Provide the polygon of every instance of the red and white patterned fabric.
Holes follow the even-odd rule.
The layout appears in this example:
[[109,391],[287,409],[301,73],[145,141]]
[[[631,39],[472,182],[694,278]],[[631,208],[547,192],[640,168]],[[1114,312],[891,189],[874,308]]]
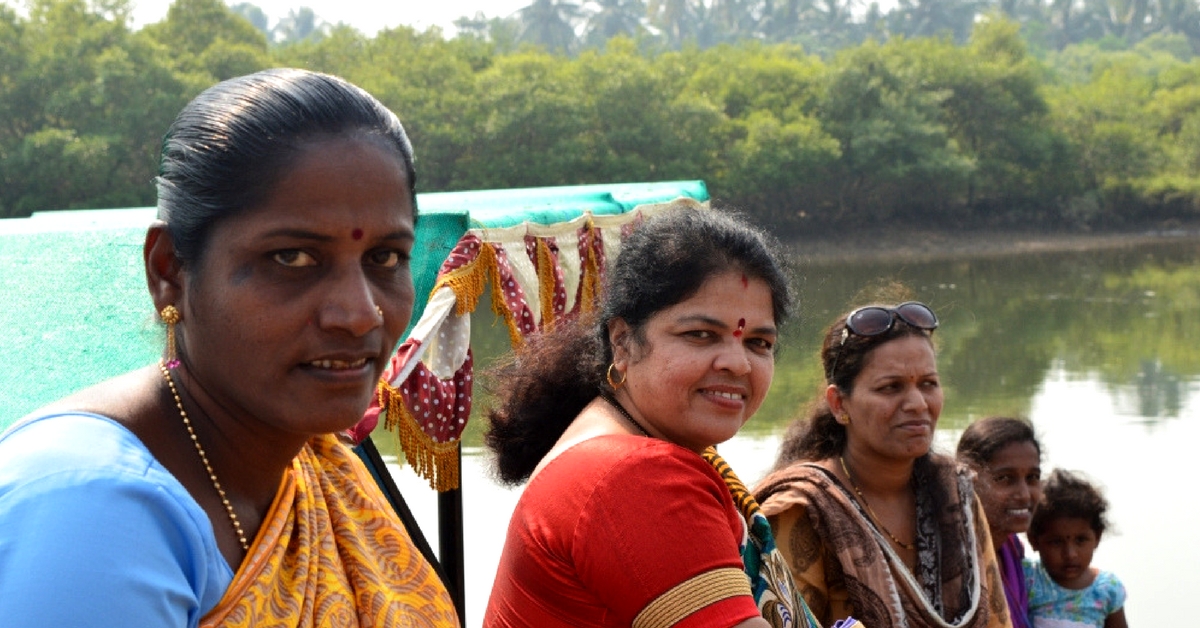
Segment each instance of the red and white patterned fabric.
[[350,432],[356,442],[366,438],[377,425],[380,413],[385,415],[385,427],[397,433],[406,459],[438,492],[459,488],[458,457],[460,440],[470,414],[472,397],[472,356],[470,348],[470,318],[486,288],[490,287],[492,311],[506,323],[513,346],[519,346],[525,337],[570,314],[590,311],[597,303],[606,260],[615,258],[623,238],[647,216],[664,208],[668,204],[642,205],[625,214],[597,216],[586,213],[575,220],[547,225],[532,222],[502,229],[471,229],[461,238],[443,264],[423,315],[392,358],[379,387],[377,398],[360,424]]

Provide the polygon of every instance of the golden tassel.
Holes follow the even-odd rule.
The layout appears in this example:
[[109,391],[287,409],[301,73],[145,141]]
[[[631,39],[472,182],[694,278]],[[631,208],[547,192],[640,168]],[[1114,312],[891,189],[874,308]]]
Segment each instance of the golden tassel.
[[461,316],[473,312],[476,308],[486,286],[486,281],[490,274],[489,270],[497,265],[494,249],[488,244],[483,242],[478,256],[470,262],[458,268],[439,276],[430,294],[435,294],[441,287],[448,286],[456,293],[456,315]]
[[542,328],[546,330],[552,329],[555,321],[556,315],[554,311],[554,305],[556,270],[555,261],[548,244],[545,238],[536,238],[537,266],[539,285],[539,296],[542,317],[541,324]]
[[507,308],[496,255],[492,245],[486,242],[481,244],[479,255],[469,263],[439,277],[431,293],[432,294],[444,286],[448,286],[455,292],[456,300],[455,313],[460,316],[474,312],[488,282],[491,281],[491,304],[493,312],[504,319],[507,326],[512,346],[519,347],[523,341],[513,313]]
[[517,348],[523,345],[523,337],[519,329],[515,313],[507,306],[502,278],[500,274],[498,261],[494,254],[490,256],[487,270],[490,275],[493,313],[503,318],[508,328],[511,346]]
[[590,218],[586,226],[589,244],[585,249],[585,258],[581,264],[582,268],[580,303],[580,311],[586,313],[594,311],[598,301],[599,293],[600,274],[599,261],[594,246],[599,237],[599,233]]
[[380,408],[386,408],[385,428],[395,433],[405,459],[417,475],[427,480],[433,490],[442,492],[460,488],[460,463],[459,456],[460,440],[441,443],[434,442],[423,430],[418,422],[405,407],[401,393],[389,385],[380,385]]

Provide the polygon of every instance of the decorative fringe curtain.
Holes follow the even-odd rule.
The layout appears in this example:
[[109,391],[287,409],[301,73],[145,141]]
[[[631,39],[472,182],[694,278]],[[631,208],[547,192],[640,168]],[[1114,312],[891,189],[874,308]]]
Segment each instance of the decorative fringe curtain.
[[442,266],[423,315],[392,358],[377,389],[377,397],[361,423],[350,434],[360,441],[372,432],[382,412],[386,429],[396,434],[408,463],[440,493],[460,486],[458,457],[462,434],[470,414],[473,383],[469,320],[485,290],[490,287],[492,311],[506,323],[512,347],[519,347],[529,333],[549,327],[569,313],[593,311],[600,295],[606,261],[618,252],[621,240],[645,217],[668,206],[664,204],[642,205],[624,214],[597,216],[587,213],[572,221],[547,225],[529,222],[502,229],[470,229],[459,241]]

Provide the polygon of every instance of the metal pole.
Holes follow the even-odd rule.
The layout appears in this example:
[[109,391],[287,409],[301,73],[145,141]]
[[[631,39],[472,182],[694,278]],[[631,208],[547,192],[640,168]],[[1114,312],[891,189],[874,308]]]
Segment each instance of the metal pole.
[[[464,558],[464,523],[461,481],[460,488],[438,493],[439,524],[438,533],[440,562],[447,578],[446,585],[455,604],[460,620],[465,622],[465,581]],[[461,444],[455,461],[458,467],[458,477],[462,478]]]

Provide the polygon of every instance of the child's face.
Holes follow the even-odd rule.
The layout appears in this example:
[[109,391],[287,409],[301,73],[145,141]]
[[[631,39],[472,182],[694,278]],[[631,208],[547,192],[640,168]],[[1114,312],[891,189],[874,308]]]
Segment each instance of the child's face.
[[1030,539],[1031,546],[1039,552],[1041,561],[1047,572],[1059,585],[1069,589],[1083,589],[1091,583],[1092,579],[1090,564],[1099,540],[1099,536],[1085,519],[1073,517],[1062,517],[1049,521],[1042,533]]

